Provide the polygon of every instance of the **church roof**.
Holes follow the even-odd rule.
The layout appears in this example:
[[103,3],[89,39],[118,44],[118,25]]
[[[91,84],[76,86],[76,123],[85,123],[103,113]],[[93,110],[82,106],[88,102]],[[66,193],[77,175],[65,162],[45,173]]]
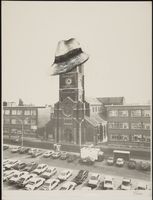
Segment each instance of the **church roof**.
[[86,116],[85,115],[85,120],[86,120],[91,124],[96,127],[97,126],[100,124],[106,124],[106,122],[108,122],[103,119],[97,114],[98,115],[94,115],[90,117]]
[[100,101],[96,98],[90,97],[86,97],[85,100],[90,104],[97,105],[101,105],[103,103]]
[[103,98],[99,97],[101,98],[97,98],[102,104],[107,105],[123,105],[124,103],[124,97],[101,97]]

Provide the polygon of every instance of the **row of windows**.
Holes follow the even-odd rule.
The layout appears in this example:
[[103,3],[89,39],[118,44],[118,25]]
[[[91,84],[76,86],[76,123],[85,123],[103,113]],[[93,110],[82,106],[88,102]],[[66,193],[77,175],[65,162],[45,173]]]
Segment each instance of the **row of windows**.
[[[136,134],[132,136],[131,139],[132,142],[150,142],[150,137],[148,136],[144,136]],[[129,136],[125,135],[111,135],[110,140],[113,141],[129,141]]]
[[[11,129],[9,133],[9,129],[8,128],[4,128],[3,130],[4,134],[9,134],[11,131],[11,134],[21,134],[22,133],[21,129]],[[28,133],[32,133],[34,131],[31,129],[26,130],[28,129],[25,130],[24,128],[24,134]]]
[[[129,111],[127,110],[112,110],[110,111],[109,112],[109,117],[128,117],[129,115]],[[132,110],[131,113],[131,117],[150,117],[150,110],[141,110],[143,111],[139,110]]]
[[[22,122],[20,120],[16,119],[6,119],[8,118],[4,119],[4,124],[21,124]],[[36,120],[30,119],[32,120],[26,119],[22,121],[24,122],[23,123],[26,125],[36,125]]]
[[[118,122],[109,122],[108,124],[108,128],[111,129],[129,129],[129,123],[125,122],[122,123]],[[149,123],[131,123],[131,129],[141,129],[150,130],[151,127]]]
[[25,111],[19,110],[15,110],[15,109],[11,111],[12,110],[6,109],[4,111],[5,116],[6,115],[11,115],[9,114],[16,115],[22,115],[24,111],[24,115],[34,115],[35,117],[36,113],[36,110],[23,110]]
[[96,113],[101,111],[101,106],[92,106],[92,112],[96,112]]

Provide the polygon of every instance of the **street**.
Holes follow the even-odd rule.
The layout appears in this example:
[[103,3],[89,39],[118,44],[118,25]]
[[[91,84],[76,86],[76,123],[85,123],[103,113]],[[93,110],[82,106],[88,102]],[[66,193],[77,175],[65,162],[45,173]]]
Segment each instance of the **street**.
[[[72,175],[67,181],[71,181],[77,174],[80,169],[85,169],[89,171],[89,175],[88,176],[89,178],[92,172],[101,174],[101,181],[105,176],[109,175],[113,177],[114,179],[114,189],[117,189],[118,187],[121,183],[123,177],[130,178],[131,178],[132,182],[132,189],[134,189],[140,181],[141,182],[146,184],[150,187],[151,187],[150,178],[150,173],[148,172],[144,172],[136,170],[129,170],[129,169],[125,167],[119,168],[115,166],[107,166],[106,161],[100,162],[96,162],[94,166],[88,166],[79,164],[77,160],[71,163],[69,163],[65,160],[55,159],[49,158],[45,158],[41,155],[35,158],[31,158],[31,156],[27,154],[11,153],[9,148],[3,152],[3,159],[17,159],[25,162],[26,163],[33,161],[40,163],[48,164],[48,166],[53,166],[57,168],[57,173],[51,178],[55,178],[58,176],[59,172],[63,170],[64,169],[69,169],[73,170],[73,174]],[[13,185],[9,185],[9,184],[4,182],[3,186],[4,190],[22,190],[17,188]],[[82,184],[76,187],[76,189],[79,189],[87,185],[88,178],[82,183]],[[56,189],[57,190],[65,183],[61,183]],[[44,152],[47,150],[43,150]],[[98,186],[97,188],[94,189],[98,189]]]

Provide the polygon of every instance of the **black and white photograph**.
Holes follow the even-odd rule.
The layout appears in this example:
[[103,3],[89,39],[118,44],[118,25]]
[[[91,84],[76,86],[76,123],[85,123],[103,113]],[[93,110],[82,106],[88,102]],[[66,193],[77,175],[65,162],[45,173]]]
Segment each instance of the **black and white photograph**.
[[152,100],[152,75],[152,1],[146,1],[81,1],[2,1],[2,92],[2,118],[1,122],[2,126],[1,132],[2,144],[2,200],[42,200],[57,199],[69,200],[86,199],[91,200],[96,199],[113,199],[124,200],[134,199],[151,200],[152,186],[151,172],[152,168],[151,150],[152,142],[151,118]]

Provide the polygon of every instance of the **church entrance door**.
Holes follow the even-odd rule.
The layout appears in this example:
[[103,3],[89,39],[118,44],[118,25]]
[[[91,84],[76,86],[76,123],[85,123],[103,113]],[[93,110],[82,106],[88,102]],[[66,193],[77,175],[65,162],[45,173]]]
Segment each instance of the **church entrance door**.
[[73,139],[72,130],[68,128],[64,130],[64,141],[67,143],[72,143],[73,141]]

